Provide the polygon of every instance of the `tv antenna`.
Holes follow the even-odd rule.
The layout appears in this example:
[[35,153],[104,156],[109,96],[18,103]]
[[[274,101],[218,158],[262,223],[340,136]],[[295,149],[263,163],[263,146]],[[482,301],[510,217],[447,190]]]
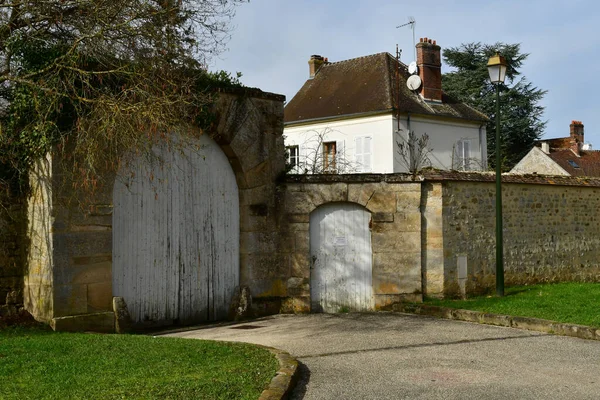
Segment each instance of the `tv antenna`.
[[409,22],[403,24],[396,27],[397,29],[403,27],[408,26],[410,25],[412,32],[413,40],[413,44],[414,58],[416,61],[416,52],[415,33],[415,29],[416,21],[414,17],[410,16],[408,18]]

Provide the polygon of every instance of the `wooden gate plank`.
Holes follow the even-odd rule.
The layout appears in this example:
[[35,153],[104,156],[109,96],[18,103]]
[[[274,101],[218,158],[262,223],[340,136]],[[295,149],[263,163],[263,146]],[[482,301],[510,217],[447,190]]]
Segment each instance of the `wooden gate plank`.
[[117,181],[114,188],[113,241],[113,295],[125,297],[133,321],[139,323],[169,323],[173,321],[188,323],[219,319],[226,317],[233,290],[239,283],[239,198],[235,176],[226,156],[213,140],[202,135],[198,141],[188,146],[155,146],[154,151],[158,160],[150,163],[137,157]]
[[317,208],[310,216],[310,236],[311,258],[313,262],[311,273],[311,304],[314,311],[337,312],[343,309],[354,311],[361,311],[372,310],[373,306],[372,287],[372,255],[370,231],[369,227],[370,213],[360,206],[352,203],[330,203]]

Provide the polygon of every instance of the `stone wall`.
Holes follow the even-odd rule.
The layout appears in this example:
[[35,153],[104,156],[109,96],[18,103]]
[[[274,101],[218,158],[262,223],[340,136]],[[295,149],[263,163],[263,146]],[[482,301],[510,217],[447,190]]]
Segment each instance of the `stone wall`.
[[289,306],[282,308],[283,312],[310,312],[310,249],[309,228],[310,214],[321,205],[337,202],[348,202],[361,205],[371,213],[371,235],[373,271],[372,279],[375,309],[384,309],[401,300],[422,301],[421,256],[421,182],[412,182],[407,175],[340,175],[302,176],[288,177],[282,186],[280,235],[287,244],[279,250],[278,258],[282,263],[277,285],[278,295],[286,297]]
[[[555,177],[538,183],[539,178],[516,178],[503,183],[503,220],[505,285],[518,285],[545,282],[572,281],[600,281],[600,189],[597,182],[583,182],[574,178],[563,178],[564,182]],[[495,183],[483,180],[477,181],[448,180],[441,182],[442,198],[444,294],[448,296],[456,296],[461,294],[458,276],[459,257],[463,257],[467,264],[466,294],[474,294],[490,291],[495,287]]]
[[[113,331],[115,324],[112,306],[112,195],[115,176],[107,173],[102,189],[84,199],[85,193],[75,193],[66,173],[71,168],[68,160],[62,159],[54,152],[39,161],[31,176],[32,191],[28,200],[29,222],[27,232],[31,244],[28,261],[29,267],[25,277],[25,306],[37,320],[47,322],[56,330],[80,330]],[[270,287],[275,272],[271,271],[273,265],[278,265],[273,255],[275,248],[283,247],[277,229],[276,179],[285,169],[285,157],[283,141],[283,96],[266,93],[251,89],[220,93],[215,107],[216,120],[210,134],[228,157],[235,174],[240,196],[240,283],[251,288],[253,294]]]
[[23,301],[22,291],[23,287],[23,268],[24,264],[23,259],[25,246],[24,237],[24,229],[25,216],[21,199],[14,193],[8,185],[2,183],[0,186],[0,317],[6,314],[16,313],[22,305]]

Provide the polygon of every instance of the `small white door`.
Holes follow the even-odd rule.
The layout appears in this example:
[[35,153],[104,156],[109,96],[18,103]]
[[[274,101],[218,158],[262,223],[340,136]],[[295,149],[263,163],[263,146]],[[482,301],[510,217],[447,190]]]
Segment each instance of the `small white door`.
[[184,146],[180,143],[170,147],[164,144],[153,147],[156,159],[151,163],[141,157],[132,160],[121,172],[113,191],[114,210],[113,217],[113,295],[124,297],[134,322],[147,325],[162,325],[172,323],[189,323],[226,318],[234,289],[239,283],[239,198],[235,175],[226,156],[217,144],[206,134]]
[[369,225],[371,216],[367,210],[357,204],[349,203],[332,203],[321,206],[312,212],[310,218],[311,280],[311,307],[313,312],[368,311],[373,309],[372,282],[372,260],[371,237]]

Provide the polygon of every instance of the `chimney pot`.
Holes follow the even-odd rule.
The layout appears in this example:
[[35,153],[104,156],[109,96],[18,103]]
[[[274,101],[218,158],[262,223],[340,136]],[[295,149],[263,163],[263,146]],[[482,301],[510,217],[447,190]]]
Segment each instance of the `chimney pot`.
[[316,75],[320,67],[326,62],[324,58],[320,55],[311,55],[309,61],[308,60],[309,68],[309,75],[311,79]]

